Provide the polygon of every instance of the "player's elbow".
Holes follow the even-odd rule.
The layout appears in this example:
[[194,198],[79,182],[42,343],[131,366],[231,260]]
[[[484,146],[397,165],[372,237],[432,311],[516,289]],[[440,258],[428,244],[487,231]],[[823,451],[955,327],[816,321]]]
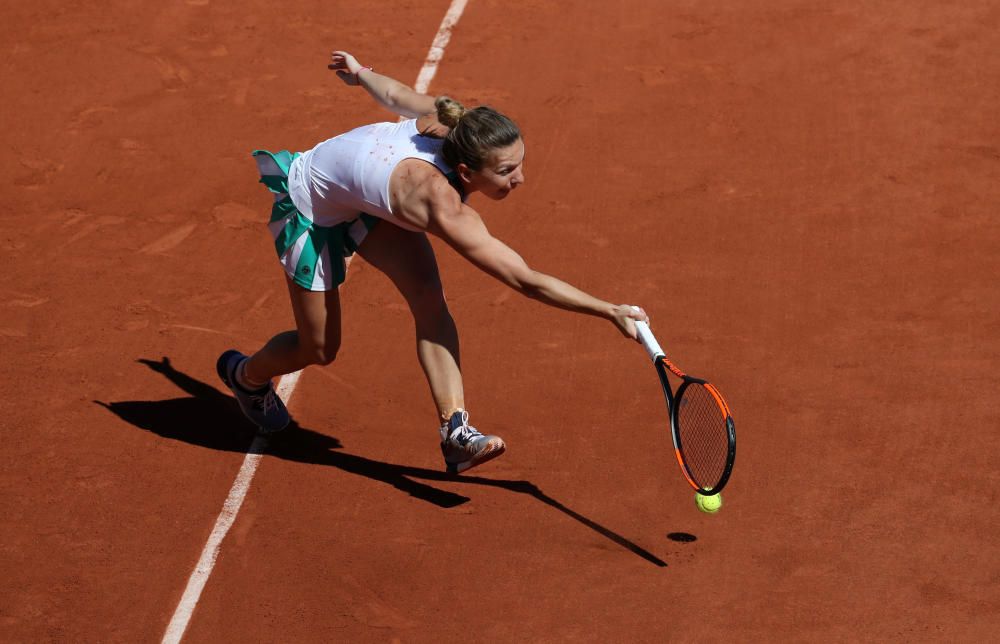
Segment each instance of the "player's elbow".
[[394,110],[399,104],[399,94],[396,87],[390,86],[381,93],[380,98],[383,105],[390,110]]
[[417,108],[417,103],[421,95],[418,94],[408,87],[400,83],[388,86],[381,96],[381,100],[384,106],[395,113],[408,117],[414,117],[420,115],[420,111]]
[[527,269],[514,277],[512,285],[518,292],[527,297],[533,299],[541,299],[542,293],[542,287],[541,274],[530,269]]

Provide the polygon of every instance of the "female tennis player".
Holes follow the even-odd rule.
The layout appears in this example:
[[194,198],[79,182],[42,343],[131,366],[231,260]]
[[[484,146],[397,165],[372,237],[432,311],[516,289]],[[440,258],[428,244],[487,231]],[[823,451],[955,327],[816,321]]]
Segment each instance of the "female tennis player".
[[233,392],[243,412],[266,433],[281,430],[289,423],[289,414],[271,384],[272,379],[314,364],[325,365],[334,361],[341,342],[341,302],[338,288],[345,278],[345,259],[355,252],[389,277],[407,302],[415,321],[417,353],[442,422],[439,432],[447,472],[459,473],[502,454],[506,445],[500,437],[482,434],[469,424],[464,399],[457,330],[443,294],[436,261],[427,233],[438,236],[473,264],[528,297],[559,308],[605,318],[627,337],[636,338],[635,320],[648,320],[643,311],[603,301],[551,276],[532,270],[519,254],[490,234],[479,214],[464,202],[476,192],[495,200],[504,199],[524,182],[525,146],[518,128],[509,118],[488,107],[466,108],[450,98],[424,95],[361,64],[348,52],[334,51],[330,67],[347,85],[363,87],[377,102],[405,120],[368,125],[324,141],[305,153],[254,151],[262,181],[275,195],[269,227],[285,273],[297,329],[280,333],[249,357],[232,349],[222,354],[216,364],[220,377]]

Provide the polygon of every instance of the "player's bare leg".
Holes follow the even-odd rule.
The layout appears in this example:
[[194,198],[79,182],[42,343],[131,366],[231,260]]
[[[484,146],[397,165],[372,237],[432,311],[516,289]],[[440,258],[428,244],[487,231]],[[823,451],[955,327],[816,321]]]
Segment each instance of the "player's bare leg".
[[433,250],[425,234],[407,231],[387,222],[380,222],[366,237],[358,252],[369,263],[388,276],[406,301],[414,318],[417,355],[425,374],[441,420],[446,420],[457,410],[464,408],[464,391],[460,366],[460,356],[458,332],[446,303]]
[[217,370],[220,377],[231,390],[244,414],[265,433],[280,431],[290,422],[288,411],[276,393],[272,381],[274,377],[297,371],[311,364],[327,364],[335,359],[341,337],[341,310],[338,290],[315,292],[302,288],[288,279],[288,287],[297,326],[296,330],[276,334],[260,351],[248,358],[235,349],[224,352],[217,361]]
[[243,375],[250,384],[265,383],[273,378],[297,371],[309,365],[325,365],[334,361],[341,344],[341,307],[339,291],[335,289],[327,291],[310,291],[296,284],[286,277],[297,329],[280,333],[271,338],[266,345],[246,361]]
[[406,300],[414,318],[418,359],[425,373],[442,422],[440,429],[441,447],[447,470],[452,473],[458,473],[497,457],[505,451],[505,443],[501,438],[482,434],[468,423],[469,415],[464,406],[464,393],[460,367],[458,334],[444,296],[433,250],[425,234],[407,231],[386,222],[380,222],[369,234],[358,252],[363,258],[388,276]]

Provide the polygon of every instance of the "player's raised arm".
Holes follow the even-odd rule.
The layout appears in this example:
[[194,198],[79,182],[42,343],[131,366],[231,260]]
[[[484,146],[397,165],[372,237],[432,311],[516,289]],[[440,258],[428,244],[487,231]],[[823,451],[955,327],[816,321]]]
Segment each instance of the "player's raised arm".
[[415,118],[435,111],[435,97],[419,93],[401,82],[376,72],[370,67],[362,65],[350,53],[343,51],[334,51],[331,56],[331,64],[327,67],[335,72],[347,85],[361,85],[380,105],[400,116]]
[[575,312],[601,317],[612,321],[624,336],[636,339],[634,319],[649,320],[643,311],[634,311],[630,305],[615,305],[595,297],[559,279],[532,269],[518,253],[501,241],[490,234],[480,216],[474,210],[463,204],[456,198],[444,208],[435,208],[431,215],[428,230],[443,239],[458,252],[479,268],[526,296],[552,306]]

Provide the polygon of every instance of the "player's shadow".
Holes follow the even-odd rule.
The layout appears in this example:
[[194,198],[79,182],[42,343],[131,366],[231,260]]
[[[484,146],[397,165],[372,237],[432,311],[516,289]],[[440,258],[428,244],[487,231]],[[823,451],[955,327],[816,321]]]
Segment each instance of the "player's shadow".
[[[414,497],[445,508],[454,507],[470,501],[468,497],[428,485],[417,480],[457,482],[494,487],[528,495],[563,513],[633,553],[658,566],[665,567],[666,562],[629,540],[569,508],[547,495],[531,482],[523,480],[488,479],[476,476],[456,476],[438,471],[378,461],[341,451],[342,445],[338,439],[300,426],[293,421],[285,430],[269,438],[266,454],[298,462],[330,466],[387,484]],[[159,361],[143,359],[137,361],[164,376],[186,393],[188,397],[154,401],[95,402],[131,424],[166,438],[218,450],[246,453],[256,434],[256,428],[245,419],[232,397],[174,368],[169,359],[165,357]]]

